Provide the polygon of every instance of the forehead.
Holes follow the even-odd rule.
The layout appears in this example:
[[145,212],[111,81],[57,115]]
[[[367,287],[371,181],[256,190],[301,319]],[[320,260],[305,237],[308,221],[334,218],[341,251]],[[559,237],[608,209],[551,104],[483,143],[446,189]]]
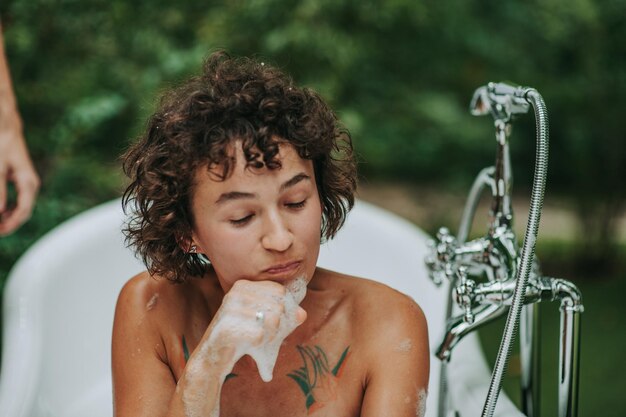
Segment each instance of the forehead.
[[225,191],[240,190],[253,191],[258,187],[279,187],[283,182],[300,173],[304,173],[310,177],[313,183],[315,181],[313,164],[311,160],[301,158],[293,146],[285,143],[279,145],[279,151],[275,158],[280,164],[280,168],[270,169],[266,167],[256,168],[247,164],[239,141],[233,149],[235,159],[229,175],[223,179],[224,166],[220,165],[200,167],[196,172],[194,178],[194,194],[201,192],[205,194],[219,194]]

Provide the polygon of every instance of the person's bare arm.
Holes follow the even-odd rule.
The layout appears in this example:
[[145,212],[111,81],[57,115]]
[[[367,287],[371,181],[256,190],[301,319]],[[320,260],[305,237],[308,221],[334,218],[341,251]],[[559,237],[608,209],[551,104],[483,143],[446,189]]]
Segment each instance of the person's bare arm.
[[118,417],[165,416],[168,412],[168,404],[176,388],[176,381],[165,359],[165,347],[158,331],[158,322],[147,306],[151,295],[146,279],[134,278],[125,285],[121,292],[117,302],[113,329],[112,346],[112,363],[114,415]]
[[[179,358],[168,357],[160,327],[168,328],[169,324],[163,320],[170,313],[162,298],[154,308],[149,307],[151,298],[155,292],[151,285],[151,278],[139,276],[128,282],[121,291],[117,304],[113,330],[112,347],[112,364],[114,411],[116,417],[196,416],[193,410],[186,410],[185,401],[189,402],[188,407],[207,410],[204,415],[208,416],[219,400],[219,393],[222,383],[219,376],[230,371],[227,367],[233,358],[223,357],[219,360],[210,361],[209,352],[193,353],[186,365],[193,371],[187,372],[187,366],[177,385],[169,363]],[[200,396],[195,393],[200,389],[203,391]],[[210,334],[210,328],[206,333]]]
[[[30,217],[39,187],[39,178],[34,168],[30,158],[23,134],[22,121],[17,106],[4,50],[4,43],[1,24],[0,27],[0,236],[11,233],[15,230]],[[10,181],[14,184],[17,192],[17,199],[15,207],[7,207],[7,185]]]
[[422,417],[424,412],[429,378],[429,352],[426,320],[421,309],[410,298],[397,294],[386,296],[373,305],[377,305],[368,333],[371,342],[368,347],[370,364],[368,372],[364,397],[361,410],[361,417],[378,417],[383,416],[406,417]]
[[[112,360],[114,400],[114,415],[118,417],[197,416],[213,417],[218,415],[221,389],[225,378],[239,358],[236,346],[256,346],[273,338],[279,325],[285,287],[272,282],[260,282],[238,281],[224,298],[223,302],[188,361],[177,385],[168,363],[175,358],[168,358],[154,314],[156,309],[151,310],[146,307],[152,294],[146,287],[150,279],[135,278],[124,287],[118,300],[113,331]],[[256,321],[255,312],[260,309],[266,314],[263,322]],[[298,316],[300,324],[306,317],[306,313],[300,309]]]

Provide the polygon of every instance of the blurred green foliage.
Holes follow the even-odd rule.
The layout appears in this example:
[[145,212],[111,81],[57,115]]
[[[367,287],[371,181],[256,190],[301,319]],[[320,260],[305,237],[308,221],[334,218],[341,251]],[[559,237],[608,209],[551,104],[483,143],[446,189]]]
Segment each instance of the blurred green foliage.
[[[12,236],[0,239],[0,288],[13,262],[38,238],[63,220],[87,208],[120,195],[124,185],[118,155],[142,129],[160,91],[199,71],[203,58],[220,47],[236,55],[253,55],[286,69],[298,83],[317,89],[332,105],[352,133],[361,162],[361,175],[367,180],[394,179],[455,189],[464,194],[478,170],[492,163],[495,145],[491,119],[475,119],[466,111],[474,89],[491,81],[509,80],[536,88],[543,96],[550,112],[551,150],[548,191],[569,199],[583,224],[581,240],[601,258],[612,251],[616,216],[625,209],[626,147],[623,117],[626,99],[626,0],[447,0],[248,0],[179,1],[147,0],[4,0],[0,4],[6,47],[31,153],[44,184],[32,219]],[[518,190],[529,187],[534,166],[534,119],[529,115],[518,120],[510,143]],[[615,305],[597,295],[599,305]],[[595,360],[589,347],[583,356]],[[591,375],[594,381],[604,381],[603,375]],[[582,409],[599,409],[591,402]],[[618,390],[610,397],[619,402]]]
[[[491,119],[473,119],[466,110],[474,89],[490,81],[510,80],[537,88],[546,100],[551,117],[551,160],[548,192],[568,196],[578,212],[587,238],[593,238],[593,245],[604,254],[613,238],[615,216],[623,210],[626,190],[621,184],[626,175],[626,146],[622,116],[626,103],[626,0],[551,0],[547,1],[407,0],[252,0],[248,1],[78,0],[5,0],[0,6],[7,52],[32,155],[44,181],[42,191],[33,219],[17,233],[0,241],[0,283],[14,260],[38,237],[62,220],[87,207],[119,195],[123,183],[117,158],[129,141],[139,133],[159,91],[198,71],[205,55],[220,47],[236,55],[254,55],[285,68],[300,83],[314,88],[327,98],[352,132],[361,163],[361,173],[366,179],[386,178],[465,189],[479,169],[491,163],[495,149]],[[517,186],[523,188],[530,184],[534,161],[534,121],[531,115],[518,121],[511,143]]]

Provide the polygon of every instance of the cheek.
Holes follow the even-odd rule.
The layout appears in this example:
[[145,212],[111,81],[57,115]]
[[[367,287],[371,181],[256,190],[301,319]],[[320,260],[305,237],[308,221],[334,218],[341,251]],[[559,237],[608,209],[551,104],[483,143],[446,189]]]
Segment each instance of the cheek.
[[246,233],[241,230],[224,228],[217,228],[206,233],[204,238],[207,255],[214,263],[218,263],[222,260],[229,261],[246,253],[251,245],[251,233]]
[[242,233],[236,230],[232,231],[221,229],[219,230],[211,230],[210,233],[206,233],[203,238],[205,253],[209,259],[216,273],[219,280],[225,291],[232,286],[238,277],[246,277],[255,271],[250,269],[253,265],[252,258],[254,245],[250,238],[250,233]]
[[216,270],[222,269],[226,266],[231,265],[238,265],[233,260],[241,257],[243,253],[250,249],[245,246],[249,243],[239,230],[233,230],[232,228],[224,227],[219,224],[213,224],[209,223],[199,227],[196,236],[202,249]]
[[319,209],[307,216],[307,221],[303,222],[301,232],[302,245],[307,255],[306,270],[309,277],[312,277],[318,260],[321,241],[321,209]]
[[321,236],[321,223],[322,211],[318,201],[317,205],[314,205],[308,213],[304,221],[299,224],[299,229],[301,234],[304,238],[308,245],[319,245]]

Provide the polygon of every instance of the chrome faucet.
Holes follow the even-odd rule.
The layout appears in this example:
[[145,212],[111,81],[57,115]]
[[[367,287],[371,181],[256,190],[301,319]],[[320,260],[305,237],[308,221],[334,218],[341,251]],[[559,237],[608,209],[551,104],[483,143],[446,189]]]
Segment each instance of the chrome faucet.
[[[447,228],[440,228],[435,239],[430,242],[431,251],[425,260],[431,278],[438,286],[446,280],[450,282],[447,312],[447,324],[446,333],[436,353],[442,361],[439,412],[440,417],[447,415],[446,405],[447,385],[446,365],[454,348],[466,334],[507,313],[508,317],[482,417],[492,417],[511,351],[516,329],[520,328],[522,379],[522,411],[529,417],[539,417],[539,385],[538,302],[559,300],[561,304],[561,332],[559,388],[559,417],[575,417],[577,413],[580,314],[583,310],[582,297],[574,284],[566,280],[542,276],[538,262],[534,256],[547,170],[548,131],[545,105],[537,90],[500,83],[490,83],[477,89],[470,104],[470,112],[474,115],[493,115],[497,146],[495,165],[482,170],[476,178],[468,196],[457,236],[453,236]],[[528,225],[521,252],[513,227],[513,213],[511,201],[512,175],[508,141],[514,117],[528,112],[532,105],[537,121],[537,159]],[[488,230],[484,236],[468,241],[471,226],[481,194],[485,189],[489,189],[492,197]],[[453,317],[453,305],[461,312]]]

